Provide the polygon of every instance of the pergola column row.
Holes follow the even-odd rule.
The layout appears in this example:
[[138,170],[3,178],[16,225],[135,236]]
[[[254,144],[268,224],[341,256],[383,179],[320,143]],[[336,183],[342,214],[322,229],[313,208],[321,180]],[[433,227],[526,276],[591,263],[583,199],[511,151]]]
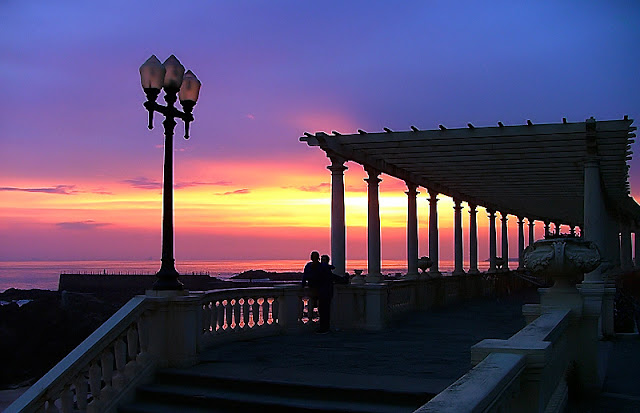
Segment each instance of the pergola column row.
[[[337,156],[330,156],[332,163],[328,168],[331,172],[331,252],[336,273],[342,274],[346,273],[346,242],[344,184],[345,159]],[[378,282],[382,280],[381,265],[381,256],[379,196],[380,171],[366,166],[367,178],[368,207],[367,234],[368,268],[367,282]],[[407,181],[407,255],[408,277],[413,278],[418,277],[418,250],[417,185]],[[439,240],[437,198],[438,192],[427,188],[429,195],[429,256],[433,263],[428,273],[432,276],[439,276]],[[463,262],[462,200],[454,199],[454,275],[464,275]],[[469,204],[469,274],[478,274],[477,205]],[[497,249],[496,210],[487,209],[489,221],[489,273],[497,272]],[[509,266],[508,223],[508,213],[500,211],[502,226],[502,269],[507,270]],[[524,224],[525,217],[518,216],[518,245],[519,269],[523,268],[523,252],[525,247]],[[528,217],[528,245],[533,244],[535,221]],[[545,235],[550,235],[550,221],[545,221]],[[560,225],[555,222],[555,232],[559,235]],[[571,226],[571,234],[576,233]],[[622,260],[630,262],[630,249],[628,260]],[[621,250],[626,253],[627,248]]]

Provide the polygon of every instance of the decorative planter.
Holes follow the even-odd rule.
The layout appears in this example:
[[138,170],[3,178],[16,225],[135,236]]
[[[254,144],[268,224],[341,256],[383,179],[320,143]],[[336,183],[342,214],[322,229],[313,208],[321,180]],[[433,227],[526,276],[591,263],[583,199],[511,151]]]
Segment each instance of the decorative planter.
[[572,287],[583,279],[584,273],[594,271],[601,262],[601,257],[597,246],[592,242],[579,238],[564,237],[540,240],[527,247],[524,252],[524,266],[533,272],[550,277],[554,282],[553,288],[559,288]]

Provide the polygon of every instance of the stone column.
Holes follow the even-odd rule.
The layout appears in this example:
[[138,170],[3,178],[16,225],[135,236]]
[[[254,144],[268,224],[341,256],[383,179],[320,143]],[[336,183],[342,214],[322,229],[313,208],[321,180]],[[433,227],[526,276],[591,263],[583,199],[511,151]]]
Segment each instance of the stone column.
[[634,258],[634,262],[636,267],[640,267],[640,231],[636,230],[634,238],[635,254]]
[[477,231],[477,206],[469,203],[469,232],[470,254],[470,267],[468,273],[472,275],[479,274],[478,265],[478,254]]
[[438,193],[428,188],[430,209],[429,220],[429,257],[433,263],[429,270],[429,274],[432,276],[440,276],[441,274],[438,268],[439,259],[438,230],[437,201],[438,201],[437,197]]
[[494,210],[487,209],[489,220],[489,252],[490,266],[487,273],[496,273],[497,242],[496,225],[496,215]]
[[345,205],[344,198],[345,194],[344,181],[344,171],[348,168],[344,165],[345,159],[339,157],[331,156],[331,165],[327,167],[331,172],[331,257],[332,263],[335,267],[335,274],[342,275],[346,273],[346,239],[345,216]]
[[524,232],[524,217],[517,216],[518,230],[518,253],[519,261],[518,270],[524,270]]
[[624,270],[629,270],[633,267],[632,256],[631,232],[628,224],[621,224],[620,228],[621,232],[621,249],[620,253],[621,261],[621,268]]
[[544,221],[544,237],[547,238],[550,236],[550,221]]
[[[584,183],[584,224],[582,234],[585,239],[595,243],[603,256],[604,260],[607,260],[606,253],[606,221],[602,218],[608,216],[604,203],[599,167],[597,160],[590,159],[585,162],[584,169],[585,176]],[[585,282],[602,282],[602,275],[599,267],[590,273],[585,274]]]
[[366,282],[373,283],[382,281],[381,266],[381,236],[378,193],[379,191],[379,184],[382,180],[378,176],[381,172],[370,167],[365,169],[369,177],[365,179],[368,185],[367,189],[368,195],[368,257],[367,261],[368,265],[368,273],[366,277]]
[[463,245],[462,222],[462,210],[461,201],[457,199],[454,199],[454,247],[455,267],[452,275],[464,275],[465,273],[463,269]]
[[501,212],[502,230],[502,240],[501,244],[502,248],[502,256],[504,263],[503,270],[508,272],[509,268],[509,263],[508,240],[508,224],[507,226],[508,217],[506,213]]
[[418,229],[417,206],[416,198],[419,192],[417,190],[417,185],[409,182],[406,182],[408,189],[406,193],[408,197],[407,224],[407,264],[408,270],[406,278],[413,279],[418,278]]
[[531,219],[532,218],[527,218],[528,222],[528,244],[529,246],[534,244],[535,240],[535,235],[534,230],[535,224],[535,220]]

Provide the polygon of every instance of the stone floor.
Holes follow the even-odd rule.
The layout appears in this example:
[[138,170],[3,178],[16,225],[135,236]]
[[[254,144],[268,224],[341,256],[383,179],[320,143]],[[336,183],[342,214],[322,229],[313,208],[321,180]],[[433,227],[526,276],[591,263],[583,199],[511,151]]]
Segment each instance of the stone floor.
[[477,299],[445,308],[414,314],[398,322],[391,328],[378,332],[362,332],[334,331],[325,335],[310,333],[288,336],[277,336],[226,344],[212,349],[202,354],[202,362],[196,369],[215,371],[218,375],[222,369],[228,375],[248,375],[257,378],[330,382],[347,386],[352,385],[394,387],[416,386],[434,393],[441,391],[470,369],[470,346],[485,338],[507,338],[526,325],[521,313],[522,303],[536,300],[535,292],[529,292],[496,299]]

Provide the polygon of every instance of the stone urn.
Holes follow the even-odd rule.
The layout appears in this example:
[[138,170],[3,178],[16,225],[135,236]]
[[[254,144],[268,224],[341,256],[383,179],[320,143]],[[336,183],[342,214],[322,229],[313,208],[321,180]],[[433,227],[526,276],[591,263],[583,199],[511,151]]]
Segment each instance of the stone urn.
[[570,288],[581,282],[584,274],[595,270],[601,262],[601,258],[598,248],[593,242],[578,238],[570,237],[559,237],[540,240],[527,247],[524,252],[524,266],[535,274],[547,276],[554,281],[553,288]]
[[423,275],[433,264],[433,262],[429,257],[423,256],[418,259],[418,268],[422,271]]

